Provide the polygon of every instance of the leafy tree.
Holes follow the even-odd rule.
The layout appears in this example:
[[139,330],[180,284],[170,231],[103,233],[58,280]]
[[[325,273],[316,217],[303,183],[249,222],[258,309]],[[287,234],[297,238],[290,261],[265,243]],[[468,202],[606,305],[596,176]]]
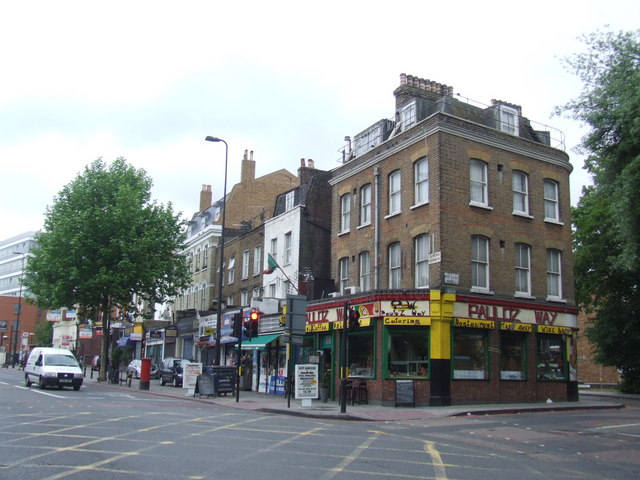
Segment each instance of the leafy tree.
[[[38,248],[27,265],[24,283],[36,297],[38,305],[49,308],[77,308],[85,312],[101,312],[104,333],[100,358],[108,359],[110,317],[117,312],[132,312],[135,308],[134,301],[145,301],[152,305],[174,296],[189,284],[187,264],[183,256],[178,253],[184,249],[184,223],[173,212],[170,202],[166,207],[150,200],[151,180],[144,170],[138,170],[127,164],[126,159],[118,158],[109,167],[100,158],[85,168],[84,172],[63,188],[56,197],[52,206],[47,208],[43,232],[37,236]],[[101,363],[99,379],[105,381],[107,360]]]
[[586,330],[587,336],[596,349],[596,360],[602,364],[619,367],[623,375],[622,390],[640,393],[640,204],[636,196],[640,190],[640,30],[633,32],[597,32],[583,37],[588,50],[565,61],[583,82],[583,91],[579,97],[557,109],[557,113],[570,112],[571,117],[581,121],[591,129],[581,141],[581,151],[587,155],[585,165],[593,178],[593,186],[585,188],[578,205],[573,211],[576,290],[579,305],[593,317]]
[[45,320],[46,321],[41,321],[36,324],[33,342],[36,346],[42,346],[47,347],[52,345],[53,333],[53,323]]

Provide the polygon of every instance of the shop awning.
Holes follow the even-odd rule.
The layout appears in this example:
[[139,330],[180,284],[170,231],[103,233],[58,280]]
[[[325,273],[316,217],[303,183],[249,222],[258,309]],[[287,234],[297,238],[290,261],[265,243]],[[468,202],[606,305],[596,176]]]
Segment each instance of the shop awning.
[[275,340],[281,336],[281,333],[276,333],[278,334],[261,335],[250,340],[244,341],[242,343],[242,349],[259,349],[264,348],[271,342]]

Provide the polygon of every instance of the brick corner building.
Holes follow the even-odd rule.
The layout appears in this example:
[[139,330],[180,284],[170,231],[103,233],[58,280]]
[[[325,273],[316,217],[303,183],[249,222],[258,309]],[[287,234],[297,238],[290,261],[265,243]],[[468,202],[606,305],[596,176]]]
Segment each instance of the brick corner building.
[[[408,384],[415,403],[434,406],[467,403],[556,401],[577,400],[576,345],[577,311],[575,302],[571,234],[569,177],[572,169],[560,132],[534,123],[522,115],[522,107],[498,99],[485,106],[453,94],[453,87],[402,73],[395,95],[394,119],[382,119],[349,140],[343,151],[343,164],[334,170],[330,183],[333,189],[331,241],[334,290],[329,297],[309,303],[306,346],[324,356],[322,364],[331,369],[334,396],[340,375],[348,373],[351,387],[365,389],[368,402],[397,405],[399,391]],[[360,311],[359,325],[347,333],[348,359],[340,353],[343,313],[349,306]]]

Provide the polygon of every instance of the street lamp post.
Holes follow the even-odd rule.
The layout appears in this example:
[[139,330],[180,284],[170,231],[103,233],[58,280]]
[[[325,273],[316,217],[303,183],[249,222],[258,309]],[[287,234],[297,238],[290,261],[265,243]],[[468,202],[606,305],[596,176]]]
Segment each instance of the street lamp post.
[[222,300],[223,292],[224,270],[224,245],[225,227],[226,205],[227,179],[228,149],[228,145],[226,141],[217,137],[207,136],[204,140],[212,142],[222,142],[225,146],[225,158],[224,181],[224,185],[222,203],[222,218],[220,242],[220,253],[219,270],[218,291],[216,329],[216,342],[214,348],[214,365],[220,365],[221,341],[222,313]]
[[17,351],[17,346],[19,333],[20,323],[21,306],[22,290],[22,281],[24,273],[24,263],[26,254],[21,252],[12,252],[16,255],[22,255],[22,264],[20,278],[19,295],[17,309],[16,314],[16,318],[15,327],[13,332],[14,336],[13,341],[13,347],[11,355],[12,368],[15,368],[16,363]]

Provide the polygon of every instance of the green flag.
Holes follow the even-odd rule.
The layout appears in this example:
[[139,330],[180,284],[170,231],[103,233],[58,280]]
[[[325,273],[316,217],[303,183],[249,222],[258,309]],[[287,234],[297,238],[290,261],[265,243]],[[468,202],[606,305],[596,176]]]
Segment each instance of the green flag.
[[267,266],[269,267],[263,271],[263,274],[269,274],[273,273],[274,270],[279,267],[277,263],[270,253],[268,253]]

